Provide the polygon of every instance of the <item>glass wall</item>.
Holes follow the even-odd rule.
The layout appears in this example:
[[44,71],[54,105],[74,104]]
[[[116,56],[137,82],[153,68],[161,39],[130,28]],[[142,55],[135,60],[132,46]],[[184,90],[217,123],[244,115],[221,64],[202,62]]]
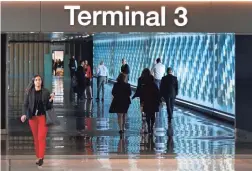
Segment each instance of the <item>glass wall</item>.
[[100,61],[104,61],[109,70],[109,77],[115,80],[120,72],[121,62],[122,58],[126,58],[131,70],[130,77],[130,84],[137,85],[137,80],[144,68],[152,68],[155,62],[156,58],[161,57],[163,64],[167,67],[172,67],[174,71],[174,75],[178,76],[179,86],[179,93],[178,98],[222,111],[234,115],[235,107],[235,38],[234,34],[224,33],[217,34],[205,33],[131,33],[127,34],[106,33],[102,33],[94,35],[94,73]]

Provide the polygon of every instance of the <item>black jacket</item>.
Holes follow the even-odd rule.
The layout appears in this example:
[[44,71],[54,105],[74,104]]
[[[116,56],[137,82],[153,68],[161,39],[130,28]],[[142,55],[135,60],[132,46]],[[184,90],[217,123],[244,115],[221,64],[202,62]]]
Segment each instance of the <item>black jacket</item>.
[[75,63],[76,60],[75,59],[71,58],[69,62],[69,66],[70,70],[71,70],[73,66],[76,70],[75,66],[76,68]]
[[146,113],[148,113],[152,114],[156,112],[159,112],[159,107],[161,102],[161,98],[159,92],[159,90],[155,82],[150,80],[149,82],[148,82],[140,88],[140,101],[142,106],[143,104],[143,111]]
[[130,73],[130,69],[128,64],[124,64],[126,65],[122,65],[121,68],[121,72],[128,75]]
[[78,85],[79,86],[85,86],[86,77],[85,76],[84,68],[82,66],[78,66],[76,74]]
[[[142,88],[146,83],[147,85],[147,81],[148,82],[150,78],[139,77],[138,80],[137,88],[133,97],[131,98],[133,99],[137,97],[140,97],[141,92]],[[142,101],[141,97],[140,99],[140,103]],[[154,78],[153,79],[154,81]]]
[[178,82],[177,77],[174,76],[170,74],[169,74],[165,76],[164,76],[161,81],[160,88],[160,93],[161,95],[165,100],[169,98],[175,98],[178,94]]
[[[35,88],[32,88],[31,90],[25,93],[24,103],[23,110],[23,114],[25,114],[27,118],[28,119],[32,118],[33,114],[32,111],[33,113],[35,98]],[[53,101],[51,102],[49,102],[50,96],[50,94],[48,90],[44,88],[42,88],[42,100],[46,110],[50,109],[51,108],[52,108]]]
[[117,83],[119,82],[115,83],[112,90],[112,94],[114,98],[113,98],[109,111],[111,113],[127,113],[128,111],[129,106],[131,103],[130,97],[131,95],[131,89],[130,84],[126,83]]

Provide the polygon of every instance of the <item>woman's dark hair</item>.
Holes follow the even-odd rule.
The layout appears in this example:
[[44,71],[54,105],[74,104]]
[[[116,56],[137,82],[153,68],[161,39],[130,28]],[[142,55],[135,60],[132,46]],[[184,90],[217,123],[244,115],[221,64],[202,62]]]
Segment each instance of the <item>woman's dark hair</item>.
[[143,69],[143,70],[141,74],[141,77],[147,77],[151,76],[151,73],[149,69],[147,68]]
[[146,81],[143,82],[149,83],[154,82],[154,78],[152,74],[151,75],[151,71],[147,68],[146,68],[142,71],[141,78]]
[[121,72],[117,78],[117,82],[120,83],[126,82],[126,75],[122,73]]

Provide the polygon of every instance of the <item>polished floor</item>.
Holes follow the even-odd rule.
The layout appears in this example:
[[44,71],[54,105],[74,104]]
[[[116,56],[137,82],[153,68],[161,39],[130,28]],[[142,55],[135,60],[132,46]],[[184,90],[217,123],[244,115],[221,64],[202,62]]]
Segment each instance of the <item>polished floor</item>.
[[[176,106],[175,110],[173,123],[168,125],[165,106],[162,107],[160,112],[158,113],[154,130],[154,135],[150,136],[143,133],[146,128],[146,123],[140,112],[138,100],[133,100],[127,115],[126,124],[126,131],[124,136],[120,136],[117,121],[117,115],[108,112],[111,101],[111,84],[106,84],[105,98],[104,102],[92,100],[77,101],[77,97],[72,92],[70,86],[70,80],[62,77],[53,77],[52,91],[56,93],[54,104],[57,115],[61,122],[61,125],[50,129],[48,134],[46,154],[47,162],[43,169],[50,169],[51,167],[62,166],[57,170],[79,170],[85,166],[85,169],[110,170],[195,170],[235,170],[235,145],[234,130],[232,126],[206,117],[203,115]],[[9,132],[8,136],[2,138],[1,144],[2,156],[2,165],[7,167],[11,165],[12,168],[21,168],[25,170],[32,170],[34,157],[33,142],[30,130],[28,124],[20,122],[20,118],[23,99],[23,92],[17,92],[13,90],[9,94]],[[96,98],[96,80],[94,80],[94,96]],[[245,162],[251,165],[248,158]]]

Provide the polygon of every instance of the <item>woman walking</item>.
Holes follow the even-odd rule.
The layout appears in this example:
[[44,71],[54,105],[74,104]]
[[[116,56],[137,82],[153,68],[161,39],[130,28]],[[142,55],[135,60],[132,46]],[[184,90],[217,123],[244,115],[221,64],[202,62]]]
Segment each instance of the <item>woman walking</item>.
[[140,97],[140,103],[142,110],[140,110],[146,114],[146,120],[148,127],[148,133],[151,134],[153,133],[153,128],[155,121],[156,112],[159,112],[159,108],[161,101],[161,100],[158,87],[157,86],[154,81],[154,77],[151,74],[150,70],[147,68],[146,67],[143,71],[141,76],[138,81],[138,87],[136,92],[134,96],[132,97]]
[[125,127],[125,118],[126,114],[128,111],[129,106],[131,103],[130,97],[131,95],[131,89],[130,84],[127,83],[127,78],[124,74],[120,73],[117,79],[117,83],[115,83],[113,88],[112,91],[113,99],[110,108],[109,112],[112,113],[117,113],[118,117],[118,122],[120,130],[119,132],[120,134],[124,133]]
[[46,137],[48,129],[47,125],[46,124],[46,116],[45,118],[46,110],[47,110],[53,107],[52,106],[54,97],[54,94],[50,94],[48,90],[43,87],[43,83],[42,79],[40,75],[36,75],[33,79],[34,80],[33,84],[29,90],[25,93],[25,97],[23,110],[24,116],[23,114],[20,121],[24,122],[28,119],[29,120],[29,124],[33,135],[34,143],[35,150],[37,159],[36,163],[38,166],[42,166],[46,147]]
[[[94,98],[92,96],[92,88],[91,86],[92,74],[90,65],[89,65],[87,60],[85,60],[84,68],[85,72],[86,82],[86,87],[84,92],[85,98],[86,99],[90,99]],[[89,95],[88,97],[87,95],[87,91]]]

